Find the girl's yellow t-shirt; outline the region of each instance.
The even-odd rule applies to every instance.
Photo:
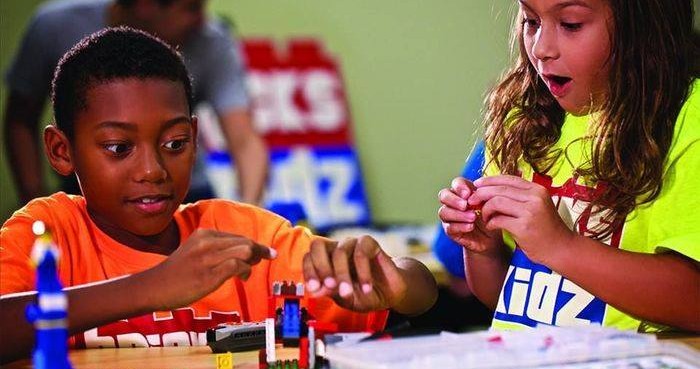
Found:
[[[694,80],[688,97],[676,121],[673,141],[667,157],[661,194],[651,203],[640,206],[627,216],[624,225],[604,241],[612,247],[643,253],[659,253],[671,250],[696,261],[700,261],[700,164],[700,80]],[[493,327],[499,329],[517,329],[539,325],[574,326],[597,324],[621,329],[653,332],[670,328],[639,320],[616,309],[545,266],[534,263],[527,258],[508,234],[504,234],[505,241],[514,252],[492,322]],[[574,170],[590,161],[591,141],[580,138],[590,136],[592,116],[577,117],[567,114],[560,137],[554,148],[566,151],[547,173],[537,173],[526,163],[521,164],[522,177],[547,188],[560,215],[569,226],[582,234],[594,227],[598,219],[591,215],[581,215],[598,185],[576,175]],[[487,176],[498,174],[499,170],[493,164],[484,169]]]

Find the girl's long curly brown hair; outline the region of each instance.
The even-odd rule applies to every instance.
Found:
[[[664,162],[672,141],[675,121],[687,95],[691,81],[698,75],[698,35],[693,30],[693,5],[691,0],[609,0],[613,18],[611,36],[610,73],[608,79],[608,96],[600,108],[596,123],[590,162],[576,170],[581,175],[606,184],[588,207],[601,214],[601,225],[591,230],[592,237],[602,240],[623,223],[627,215],[637,206],[654,200],[661,191]],[[516,19],[514,43],[518,42],[519,52],[516,62],[487,97],[485,118],[487,146],[493,162],[506,174],[518,174],[518,160],[524,160],[539,172],[546,172],[564,152],[551,149],[559,138],[565,112],[550,93],[529,61],[523,43],[523,25]]]

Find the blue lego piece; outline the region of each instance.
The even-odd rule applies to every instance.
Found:
[[[68,369],[72,368],[68,358],[68,352],[67,341],[68,337],[67,320],[67,298],[59,281],[56,268],[58,259],[58,252],[49,234],[45,232],[43,222],[37,221],[33,226],[34,232],[37,236],[32,253],[32,258],[37,266],[36,285],[37,293],[37,304],[32,304],[27,307],[26,316],[29,322],[33,324],[36,330],[35,339],[35,349],[33,355],[34,369]]]
[[[283,340],[287,339],[296,340],[300,339],[301,329],[301,324],[300,303],[298,299],[285,299],[283,307],[282,324],[282,330],[281,335]]]

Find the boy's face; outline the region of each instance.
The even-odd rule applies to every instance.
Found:
[[[611,11],[606,0],[520,0],[520,12],[523,17],[523,43],[530,62],[563,109],[573,114],[587,114],[592,107],[599,106],[607,93],[608,88],[609,58],[611,50],[610,34]]]
[[[173,214],[186,195],[196,151],[196,118],[190,117],[186,95],[181,83],[160,79],[141,79],[131,78],[100,83],[88,88],[86,95],[87,108],[77,113],[74,125],[75,132],[71,153],[73,168],[77,176],[91,215],[97,223],[114,230],[124,231],[141,236],[149,236],[159,234],[171,223]]]

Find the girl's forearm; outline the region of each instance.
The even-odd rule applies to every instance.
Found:
[[[485,255],[468,251],[464,248],[465,269],[467,282],[471,290],[481,302],[492,310],[496,309],[498,300],[507,272],[510,259],[512,254],[505,245],[501,245],[497,253]]]
[[[564,245],[546,262],[547,266],[617,309],[640,319],[673,326],[692,331],[700,331],[700,268],[698,263],[674,253],[656,254],[645,254],[620,250],[583,236],[579,236],[568,245]]]

